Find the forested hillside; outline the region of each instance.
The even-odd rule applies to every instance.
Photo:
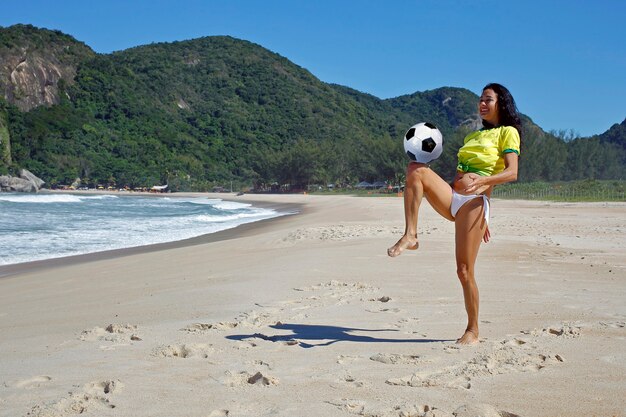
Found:
[[[21,25],[0,29],[0,86],[5,95],[0,98],[0,174],[26,167],[52,185],[72,183],[78,177],[87,185],[99,184],[136,187],[167,183],[176,190],[203,190],[233,182],[238,186],[266,187],[274,183],[300,190],[311,184],[354,184],[361,180],[390,180],[403,172],[407,161],[402,149],[402,137],[407,128],[419,121],[430,121],[439,126],[445,137],[444,155],[433,165],[442,172],[452,176],[456,162],[455,153],[465,133],[477,126],[476,95],[466,89],[446,87],[385,100],[346,87],[323,83],[307,70],[258,45],[229,37],[208,37],[187,41],[146,45],[110,54],[94,54],[87,46],[59,32]],[[598,137],[567,141],[547,133],[525,117],[520,180],[558,180],[584,177],[623,178],[625,122]],[[31,89],[13,82],[21,68],[38,64]],[[22,103],[39,103],[30,108]],[[592,169],[576,169],[582,165]]]

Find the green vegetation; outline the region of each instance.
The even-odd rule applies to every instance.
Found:
[[[620,202],[626,202],[626,181],[620,180],[581,180],[579,181],[539,182],[515,183],[502,185],[495,187],[492,197],[502,199],[514,199],[567,202],[607,202],[611,201]],[[391,197],[402,196],[396,190],[380,189],[334,188],[320,186],[309,187],[310,194],[327,195],[352,195],[366,197]]]
[[[589,201],[626,201],[626,181],[620,180],[611,181],[607,180],[602,181],[594,180],[582,180],[580,181],[556,182],[538,182],[507,184],[496,187],[492,196],[495,198],[537,200],[564,201]]]
[[[181,42],[153,44],[105,55],[91,53],[68,35],[24,26],[0,29],[0,61],[16,53],[16,44],[36,52],[54,43],[55,59],[75,63],[75,79],[59,81],[60,103],[49,107],[39,107],[27,112],[0,98],[0,141],[10,134],[10,160],[5,157],[0,169],[14,172],[21,167],[29,169],[51,185],[70,184],[79,177],[86,186],[97,184],[136,187],[167,183],[172,190],[210,190],[214,187],[269,190],[307,190],[312,184],[347,186],[363,181],[387,181],[396,185],[408,162],[402,150],[402,136],[407,128],[418,121],[431,121],[438,126],[445,136],[444,154],[431,166],[450,180],[456,169],[456,153],[466,133],[476,126],[476,95],[466,89],[446,87],[385,100],[345,87],[323,83],[306,70],[255,44],[229,37],[210,37]],[[526,117],[519,181],[560,181],[582,179],[622,179],[625,165],[626,120],[599,137],[568,140],[545,132]],[[7,79],[0,79],[0,87],[7,84]]]
[[[5,110],[1,105],[0,107],[0,167],[5,167],[11,165],[11,150],[10,137],[8,127],[8,122]]]

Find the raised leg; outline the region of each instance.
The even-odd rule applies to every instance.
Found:
[[[479,304],[479,293],[474,274],[476,261],[481,241],[487,226],[484,215],[483,199],[479,197],[467,202],[458,212],[455,221],[455,248],[457,268],[457,274],[462,286],[468,322],[465,332],[456,342],[460,344],[471,344],[479,342],[479,328],[478,324]]]
[[[418,248],[417,231],[417,224],[419,209],[423,197],[426,197],[433,208],[444,217],[454,222],[454,219],[450,213],[452,195],[450,186],[437,174],[424,164],[412,162],[407,168],[406,181],[404,195],[405,233],[392,247],[388,248],[387,252],[390,257],[395,257],[401,254],[405,249],[414,250]]]

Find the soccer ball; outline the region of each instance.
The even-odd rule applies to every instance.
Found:
[[[428,163],[436,159],[441,155],[443,148],[443,138],[441,133],[436,126],[428,122],[423,123],[419,123],[411,127],[406,133],[404,137],[404,149],[408,157],[413,161],[423,163]]]

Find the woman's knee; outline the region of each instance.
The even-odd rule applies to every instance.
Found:
[[[458,264],[457,262],[457,275],[462,284],[464,284],[473,280],[474,278],[474,272],[472,267],[468,264],[463,262],[459,262]]]
[[[415,182],[421,179],[425,171],[429,169],[427,165],[420,163],[411,162],[407,167],[406,179],[408,183]]]

